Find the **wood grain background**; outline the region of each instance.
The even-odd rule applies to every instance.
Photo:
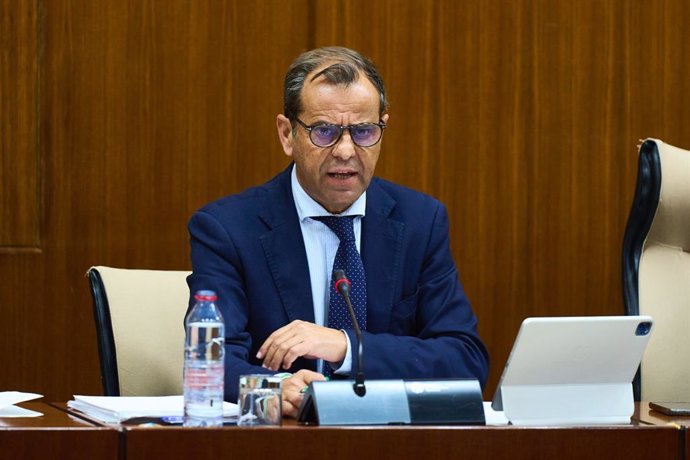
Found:
[[[449,206],[453,252],[493,361],[485,396],[491,397],[521,320],[528,316],[622,314],[620,248],[634,188],[637,139],[655,136],[677,146],[690,147],[690,42],[685,31],[690,20],[690,4],[684,0],[465,0],[255,0],[120,0],[0,0],[0,148],[0,368],[0,388],[39,392],[52,401],[68,400],[73,394],[98,394],[101,390],[90,297],[84,273],[92,264],[161,269],[189,269],[186,221],[193,211],[208,201],[267,180],[288,164],[275,135],[275,117],[282,109],[282,82],[287,65],[304,49],[335,44],[353,47],[374,59],[385,78],[391,99],[390,117],[377,174],[436,196]]]

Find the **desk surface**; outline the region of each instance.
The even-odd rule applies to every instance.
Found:
[[[37,459],[43,460],[50,459],[99,459],[117,460],[119,455],[120,433],[117,429],[109,428],[91,423],[69,414],[43,402],[29,402],[20,404],[22,407],[43,413],[43,416],[27,418],[0,418],[0,456],[4,454],[11,454],[11,458],[32,460]]]
[[[54,407],[45,403],[24,403],[24,407],[44,413],[43,417],[28,419],[0,419],[0,445],[15,458],[32,459],[60,458],[130,460],[147,459],[204,458],[277,458],[284,460],[326,457],[330,460],[351,459],[355,457],[403,460],[410,459],[551,459],[635,459],[676,460],[683,457],[681,439],[685,432],[676,425],[649,424],[591,427],[456,427],[452,426],[338,427],[301,426],[289,420],[280,428],[249,428],[227,427],[216,429],[195,429],[176,427],[106,427],[69,415],[59,403]]]
[[[633,419],[641,423],[652,425],[676,425],[681,427],[690,428],[690,416],[669,416],[657,411],[650,409],[648,401],[641,401],[636,407],[636,411]]]
[[[684,459],[690,459],[690,416],[669,416],[657,411],[650,409],[647,401],[641,401],[637,407],[636,412],[633,418],[640,423],[652,425],[662,425],[678,427],[682,428],[683,430],[684,447],[680,447],[684,452]]]
[[[250,458],[254,457],[290,459],[321,458],[325,456],[330,460],[351,459],[355,456],[380,459],[495,459],[499,458],[522,459],[634,459],[677,460],[679,456],[679,429],[669,426],[634,425],[572,428],[560,428],[412,426],[388,427],[307,427],[288,422],[284,426],[273,428],[246,428],[228,427],[216,430],[175,428],[148,428],[126,427],[126,459],[181,458],[195,454],[202,458],[219,458],[230,453],[236,458]]]

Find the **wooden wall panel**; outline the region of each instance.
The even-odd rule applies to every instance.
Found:
[[[491,396],[520,322],[527,316],[620,314],[623,310],[620,289],[620,249],[636,174],[636,139],[650,135],[686,137],[677,141],[690,145],[681,125],[687,116],[686,59],[681,58],[688,45],[680,42],[683,20],[689,17],[683,2],[566,1],[464,2],[370,2],[353,0],[336,2],[316,2],[316,45],[340,43],[360,49],[375,59],[383,73],[391,96],[391,120],[378,169],[380,175],[430,193],[449,205],[454,252],[461,276],[480,320],[480,329],[492,355],[492,370],[486,395]],[[674,124],[663,121],[672,113],[680,117]],[[672,103],[668,86],[681,93]]]
[[[52,400],[65,400],[75,393],[99,393],[100,387],[90,296],[84,274],[91,265],[102,264],[126,267],[181,269],[189,268],[186,223],[193,210],[214,198],[240,190],[270,177],[288,163],[275,136],[275,117],[281,110],[283,72],[294,56],[306,48],[306,2],[182,1],[97,1],[41,2],[41,25],[33,29],[43,48],[40,119],[36,120],[45,154],[45,244],[42,254],[0,254],[0,302],[7,319],[0,324],[0,349],[12,351],[3,354],[0,387],[40,392]]]
[[[683,36],[690,12],[685,0],[597,1],[515,0],[395,0],[205,1],[161,0],[38,2],[0,1],[2,46],[2,220],[0,224],[0,243],[40,244],[40,252],[0,252],[0,303],[6,320],[0,323],[0,348],[3,352],[0,387],[41,392],[51,400],[66,400],[71,394],[100,392],[90,300],[84,272],[93,264],[172,269],[189,267],[186,222],[193,210],[215,198],[265,181],[288,164],[275,135],[275,117],[282,109],[282,80],[287,66],[298,53],[311,47],[337,44],[356,48],[376,61],[390,90],[391,110],[377,174],[436,196],[449,206],[453,252],[493,360],[486,397],[492,394],[520,322],[526,316],[620,314],[623,308],[620,292],[620,248],[635,181],[637,138],[653,136],[690,148],[688,61],[690,42]]]
[[[641,61],[635,71],[646,74],[646,78],[654,79],[662,83],[663,114],[661,114],[662,124],[657,121],[654,132],[647,135],[658,137],[668,142],[689,149],[690,133],[690,71],[690,43],[685,22],[690,18],[690,3],[681,1],[666,0],[663,4],[661,27],[658,33],[661,39],[661,63],[650,68],[645,65],[650,61]],[[642,109],[646,121],[653,117],[655,112],[650,113]]]
[[[36,1],[0,0],[0,113],[0,212],[0,253],[11,253],[21,251],[40,251],[40,166],[37,135],[39,74],[38,69],[39,51],[37,37],[38,6]]]

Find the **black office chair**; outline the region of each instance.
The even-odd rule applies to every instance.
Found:
[[[687,355],[690,333],[690,152],[664,143],[655,139],[645,139],[640,146],[636,189],[624,236],[622,258],[623,294],[626,315],[646,314],[655,318],[655,328],[634,382],[635,400],[690,401],[690,360]]]
[[[103,389],[106,396],[157,396],[182,394],[184,331],[183,323],[189,299],[189,292],[186,279],[190,272],[184,271],[144,270],[122,269],[101,266],[93,267],[87,272],[93,300],[93,310],[96,327]]]

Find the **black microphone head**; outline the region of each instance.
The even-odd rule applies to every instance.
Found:
[[[334,269],[333,274],[333,278],[334,282],[336,282],[342,279],[347,279],[345,272],[343,269]]]
[[[344,270],[340,269],[335,269],[333,272],[334,287],[337,292],[344,296],[348,296],[349,294],[350,281],[347,278]]]

